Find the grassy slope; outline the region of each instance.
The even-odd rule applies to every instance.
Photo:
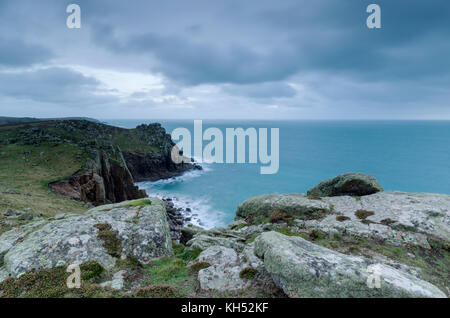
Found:
[[[88,207],[86,204],[67,199],[56,195],[48,189],[48,183],[68,177],[83,167],[88,156],[78,146],[62,144],[53,147],[48,144],[41,144],[38,146],[15,144],[9,145],[0,145],[0,211],[4,211],[8,208],[15,210],[23,210],[28,208],[35,212],[49,216],[63,212],[82,212],[86,211]]]
[[[133,130],[123,129],[110,126],[102,125],[102,134],[86,137],[84,130],[66,131],[54,126],[54,122],[42,122],[0,126],[0,137],[9,138],[17,138],[18,142],[13,144],[0,142],[0,212],[10,208],[14,210],[21,210],[30,209],[35,212],[50,216],[63,212],[84,212],[89,208],[86,204],[67,199],[56,195],[48,189],[48,183],[59,180],[65,179],[84,167],[89,154],[85,151],[84,147],[78,145],[80,141],[94,140],[101,144],[103,142],[109,142],[120,147],[124,151],[134,151],[139,152],[160,151],[156,147],[152,147],[138,138]],[[57,136],[64,140],[70,140],[71,142],[52,143],[44,142],[37,145],[25,145],[21,139],[20,132],[32,128],[44,129],[48,134]]]

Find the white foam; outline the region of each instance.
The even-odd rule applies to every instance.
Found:
[[[181,194],[167,190],[162,190],[162,188],[172,188],[168,185],[176,185],[176,183],[187,182],[192,179],[199,177],[205,173],[211,171],[212,169],[211,165],[206,164],[202,164],[203,170],[192,170],[184,173],[183,175],[153,182],[148,181],[136,183],[140,188],[144,189],[154,197],[163,198],[171,198],[175,208],[179,208],[185,217],[190,217],[191,219],[188,223],[208,229],[215,227],[226,225],[226,213],[222,211],[213,208],[210,202],[210,199],[206,197],[196,197],[194,198],[188,195]],[[190,212],[185,210],[189,208]]]

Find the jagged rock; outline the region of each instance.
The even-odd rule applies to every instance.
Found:
[[[276,232],[267,232],[260,235],[255,241],[255,254],[263,260],[265,269],[271,274],[276,284],[282,288],[286,294],[292,297],[446,297],[444,293],[433,285],[409,274],[383,264],[378,264],[371,260],[361,257],[345,255],[314,244],[299,237],[289,237]]]
[[[146,263],[158,257],[173,255],[170,234],[163,202],[155,198],[149,198],[144,202],[139,200],[132,206],[133,201],[129,201],[111,205],[106,205],[92,209],[84,215],[68,214],[46,221],[32,222],[22,227],[14,229],[0,236],[0,253],[4,253],[3,262],[3,269],[14,278],[32,269],[42,269],[75,263],[80,264],[90,261],[96,261],[106,269],[111,270],[115,265],[116,259],[122,255],[131,255],[137,258],[141,263]]]
[[[383,189],[374,176],[361,173],[345,173],[333,178],[323,181],[306,192],[310,196],[324,197],[348,195],[359,196],[368,195],[382,191]]]
[[[134,185],[134,181],[121,152],[119,147],[114,147],[111,145],[108,152],[101,150],[102,151],[93,150],[95,160],[88,160],[87,169],[79,172],[67,179],[50,183],[49,188],[54,192],[74,200],[89,202],[96,206],[108,203],[112,203],[141,198],[145,198],[146,194],[145,190],[141,190]]]
[[[237,254],[233,249],[220,246],[211,246],[200,254],[197,261],[200,262],[206,262],[212,265],[199,271],[198,276],[201,289],[206,290],[214,290],[223,292],[228,291],[235,291],[240,290],[248,286],[248,282],[239,277],[243,268],[239,266],[239,262]]]
[[[191,224],[189,224],[185,227],[181,228],[181,232],[180,243],[185,244],[195,236],[193,235],[195,235],[201,232],[206,231],[202,228]]]

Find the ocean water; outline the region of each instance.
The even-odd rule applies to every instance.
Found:
[[[374,175],[385,189],[412,192],[429,192],[450,194],[450,121],[203,121],[203,131],[209,127],[218,127],[225,134],[225,128],[250,127],[279,128],[280,136],[280,167],[278,173],[273,175],[260,175],[260,164],[202,164],[205,170],[188,172],[182,176],[166,180],[138,183],[151,195],[174,197],[176,207],[190,207],[194,216],[193,223],[209,227],[225,225],[233,220],[237,206],[241,202],[253,196],[268,193],[304,193],[311,187],[323,180],[345,172],[362,172]],[[132,128],[141,123],[160,122],[170,134],[173,129],[180,127],[188,128],[193,136],[193,121],[149,120],[105,120],[106,123],[128,128]]]

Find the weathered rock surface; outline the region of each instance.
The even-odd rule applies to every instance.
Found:
[[[251,198],[238,205],[236,213],[236,218],[247,218],[257,216],[265,216],[267,217],[276,210],[282,210],[287,213],[302,218],[319,218],[331,212],[331,206],[325,202],[318,200],[311,199],[304,195],[300,194],[267,194]]]
[[[234,250],[241,251],[244,247],[245,238],[244,235],[236,231],[230,230],[223,228],[213,228],[213,229],[205,231],[200,232],[194,235],[192,239],[187,242],[186,245],[189,250],[193,250],[198,249],[205,250],[212,246],[222,246],[234,249]]]
[[[444,293],[431,284],[404,272],[362,257],[345,255],[314,244],[299,237],[289,237],[276,232],[267,232],[260,235],[255,241],[255,254],[263,259],[265,268],[272,276],[275,282],[291,297],[446,297]]]
[[[198,276],[201,288],[204,290],[214,290],[223,292],[225,291],[230,292],[240,290],[249,285],[249,282],[239,277],[243,268],[239,264],[239,260],[237,254],[233,249],[221,246],[211,246],[200,254],[197,261],[210,263],[211,266],[199,271]]]
[[[51,190],[56,193],[74,200],[82,201],[91,203],[96,206],[109,203],[113,203],[146,197],[146,191],[141,189],[134,185],[134,181],[130,172],[127,167],[122,154],[119,148],[111,146],[109,150],[114,154],[109,154],[105,150],[99,151],[95,150],[95,160],[88,160],[87,166],[86,170],[78,172],[69,178],[59,181],[53,182],[48,185]],[[114,161],[111,157],[115,157]]]
[[[96,261],[108,270],[113,268],[118,257],[131,255],[137,258],[141,263],[147,263],[157,257],[173,255],[171,240],[164,204],[160,199],[150,198],[143,202],[130,201],[111,205],[106,205],[92,209],[84,215],[70,214],[58,215],[54,218],[46,221],[31,222],[26,226],[14,229],[0,236],[0,255],[3,255],[3,264],[0,269],[12,277],[16,277],[32,269],[42,269],[75,263],[80,264],[90,261]]]
[[[181,234],[180,239],[180,243],[184,244],[186,245],[188,241],[190,241],[194,236],[195,235],[201,232],[206,231],[202,228],[191,224],[188,224],[188,225],[184,227],[180,230]]]
[[[364,196],[359,198],[349,196],[327,197],[319,199],[311,199],[304,195],[297,194],[265,195],[252,198],[239,205],[237,212],[238,217],[244,217],[261,215],[266,216],[275,210],[280,209],[296,217],[295,223],[301,228],[322,230],[327,233],[344,233],[364,237],[386,240],[393,244],[411,244],[429,248],[428,239],[435,239],[450,242],[450,195],[440,194],[392,192],[387,191]],[[317,213],[307,213],[314,209],[328,212],[321,214],[322,218],[316,218]]]
[[[340,196],[344,195],[361,196],[368,195],[382,191],[383,189],[374,176],[361,173],[345,173],[333,178],[323,181],[314,187],[307,191],[307,194],[311,196],[323,197]]]

